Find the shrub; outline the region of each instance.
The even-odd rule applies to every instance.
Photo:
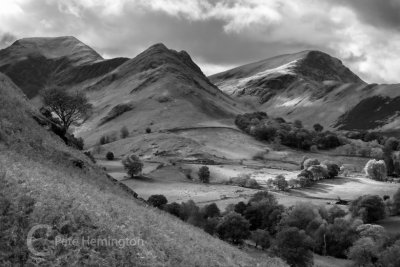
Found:
[[[244,239],[248,238],[250,233],[249,228],[249,222],[240,215],[234,212],[230,212],[223,217],[222,218],[217,226],[217,231],[218,235],[221,239],[229,241],[235,244],[241,244]]]
[[[312,158],[308,159],[306,159],[303,164],[304,168],[304,169],[308,169],[310,167],[314,165],[318,165],[320,164],[319,160]]]
[[[286,178],[282,175],[278,175],[274,180],[274,184],[278,189],[282,191],[286,191],[287,190],[289,185],[287,181],[286,182]]]
[[[133,154],[126,157],[122,160],[122,164],[123,164],[125,169],[132,179],[135,175],[136,175],[142,172],[143,164],[141,161],[136,155]]]
[[[208,167],[206,166],[202,166],[199,170],[198,174],[199,178],[200,181],[204,183],[209,183],[210,177],[210,172]]]
[[[261,246],[262,249],[266,249],[269,248],[271,239],[269,232],[261,229],[258,229],[252,232],[251,233],[251,239],[255,244],[256,247]]]
[[[147,134],[151,133],[151,128],[149,127],[146,128],[146,132]]]
[[[114,160],[114,156],[113,152],[107,152],[106,157],[106,159],[112,161],[110,160]]]
[[[120,137],[123,139],[128,137],[129,135],[129,131],[126,126],[123,126],[120,131]]]
[[[168,203],[168,202],[165,196],[163,195],[152,195],[148,198],[147,202],[151,205],[157,208],[161,208],[164,205]]]
[[[365,223],[369,223],[377,221],[385,218],[385,205],[381,197],[377,195],[364,195],[355,200],[351,202],[349,209],[354,217],[360,217]]]
[[[368,176],[370,178],[374,180],[381,181],[385,181],[387,178],[387,174],[386,165],[384,161],[382,160],[377,161],[373,159],[368,161],[364,168],[365,172]]]

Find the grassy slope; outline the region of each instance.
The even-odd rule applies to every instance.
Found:
[[[91,264],[112,266],[125,264],[140,266],[256,266],[256,261],[245,253],[221,241],[206,234],[201,230],[186,224],[162,212],[149,208],[126,193],[107,179],[104,172],[92,165],[78,152],[64,146],[62,142],[44,130],[28,115],[26,102],[15,96],[18,89],[5,76],[0,76],[0,150],[0,168],[5,175],[1,181],[0,196],[12,203],[19,203],[22,197],[30,196],[36,201],[33,210],[29,215],[29,225],[22,230],[26,232],[32,226],[39,223],[51,224],[58,233],[66,220],[72,227],[70,235],[77,237],[83,236],[144,239],[143,245],[122,249],[116,247],[104,248],[78,246],[68,248],[65,253],[58,253],[56,258],[47,259],[52,265],[71,264]],[[68,161],[72,158],[82,159],[86,166],[84,170],[75,167]],[[262,261],[265,266],[279,266],[283,265],[279,260],[271,259],[271,262]],[[27,255],[30,262],[38,262],[38,258]],[[26,245],[22,242],[21,247]]]

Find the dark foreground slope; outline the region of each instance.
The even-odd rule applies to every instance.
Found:
[[[398,113],[400,109],[397,104],[400,93],[400,85],[387,85],[367,84],[350,70],[338,59],[318,51],[305,51],[299,53],[284,55],[242,66],[211,76],[210,80],[216,84],[221,90],[236,97],[252,101],[262,110],[266,111],[272,115],[293,119],[299,119],[310,126],[316,123],[321,123],[326,127],[337,128],[347,130],[391,129],[399,127],[399,120]]]
[[[0,74],[0,216],[1,223],[0,234],[0,266],[29,264],[33,265],[68,266],[92,265],[97,266],[257,266],[256,261],[237,249],[208,235],[197,228],[187,225],[169,215],[147,207],[107,178],[104,172],[91,163],[79,152],[65,146],[63,142],[40,126],[32,117],[36,112],[23,97],[18,88],[4,75]],[[50,235],[46,236],[43,231],[37,231],[33,237],[35,251],[47,253],[34,255],[27,248],[26,237],[30,228],[38,224],[44,224],[50,227]],[[87,239],[115,239],[132,240],[128,245],[91,245],[87,242],[82,242],[82,238]],[[284,266],[280,261],[266,259],[258,266]],[[75,239],[78,243],[67,243],[55,245],[55,237]],[[81,169],[75,162],[80,162]]]

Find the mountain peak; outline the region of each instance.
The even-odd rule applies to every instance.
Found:
[[[55,59],[65,57],[74,65],[78,65],[95,62],[103,59],[97,52],[73,36],[63,36],[61,37],[35,37],[19,39],[10,46],[0,51],[0,66],[13,62],[24,60],[31,56],[41,56],[50,59]]]
[[[184,72],[191,70],[200,75],[206,78],[199,67],[193,62],[190,56],[186,51],[182,51],[178,52],[175,50],[167,48],[164,44],[158,43],[151,46],[147,49],[134,58],[127,62],[122,66],[120,71],[125,72],[123,73],[129,72],[133,73],[142,71],[146,70],[159,68],[171,72],[171,68]]]
[[[360,78],[344,65],[343,65],[342,61],[323,52],[315,50],[309,50],[307,51],[303,51],[304,57],[298,61],[296,68],[296,72],[306,77],[316,81],[321,82],[326,80],[335,81],[343,83],[364,83]]]

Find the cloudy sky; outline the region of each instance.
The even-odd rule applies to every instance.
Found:
[[[400,83],[400,0],[212,0],[15,0],[0,0],[0,48],[6,47],[18,38],[38,36],[56,36],[73,35],[93,48],[106,58],[121,56],[133,57],[154,43],[162,42],[170,48],[188,51],[206,74],[212,74],[236,66],[281,54],[310,49],[321,50],[339,58],[365,81],[381,83]]]

